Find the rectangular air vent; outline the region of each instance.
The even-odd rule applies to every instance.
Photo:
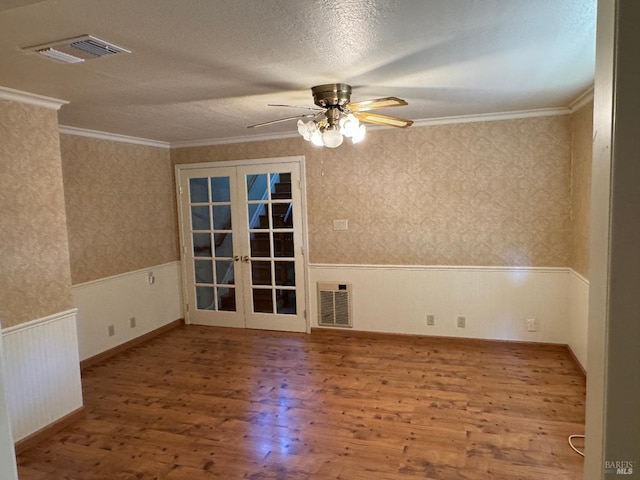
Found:
[[[26,48],[24,50],[37,53],[51,59],[65,63],[78,63],[97,58],[123,53],[132,53],[128,50],[123,48],[89,35],[81,36]]]
[[[318,321],[320,326],[347,327],[352,327],[351,284],[327,283],[322,283],[318,282]]]

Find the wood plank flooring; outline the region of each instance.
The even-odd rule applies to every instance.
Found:
[[[585,380],[565,347],[406,336],[356,335],[346,331],[303,334],[183,326],[83,371],[84,399],[88,417],[18,457],[20,480],[220,479],[301,479],[388,480],[421,478],[444,480],[469,479],[582,479],[583,459],[569,448],[567,436],[584,433]]]

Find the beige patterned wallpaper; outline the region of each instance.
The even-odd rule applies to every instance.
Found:
[[[0,99],[0,230],[2,238],[0,242],[0,320],[4,328],[64,311],[72,308],[70,271],[57,117],[57,111]]]
[[[172,167],[168,149],[62,134],[61,147],[70,249],[72,283],[76,284],[174,261],[179,259],[177,234],[175,193]]]
[[[530,266],[567,267],[570,259],[570,208],[571,120],[567,115],[534,118],[410,128],[406,130],[371,130],[363,144],[342,146],[336,149],[317,148],[299,138],[214,146],[172,149],[171,158],[175,164],[301,155],[306,157],[310,261],[316,263],[427,265]],[[332,231],[332,219],[348,219],[349,231]]]
[[[592,156],[593,116],[593,101],[572,115],[571,134],[572,175],[571,184],[571,221],[572,225],[571,244],[571,256],[570,267],[580,274],[587,278],[589,274],[589,243],[591,178]]]
[[[0,249],[0,318],[4,327],[72,308],[70,285],[173,261],[179,259],[172,164],[306,155],[310,256],[312,263],[439,265],[475,265],[570,266],[581,274],[588,276],[589,199],[592,104],[572,115],[413,128],[406,130],[371,130],[364,144],[346,145],[334,150],[317,148],[298,138],[171,150],[68,135],[58,136],[56,111],[0,100],[0,227],[4,233]],[[333,232],[332,219],[349,219],[349,231]]]

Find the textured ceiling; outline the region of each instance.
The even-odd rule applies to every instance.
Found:
[[[0,0],[0,86],[70,101],[58,113],[62,125],[169,142],[220,140],[295,132],[295,121],[248,130],[248,125],[305,112],[266,105],[270,103],[313,105],[310,86],[341,81],[353,85],[352,102],[393,95],[406,99],[410,105],[379,112],[415,120],[549,108],[566,107],[594,83],[596,0],[108,0]],[[87,33],[130,50],[132,54],[101,58],[74,65],[60,64],[20,50],[24,47]]]

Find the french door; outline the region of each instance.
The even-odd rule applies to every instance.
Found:
[[[300,185],[300,163],[286,162],[234,166],[178,167],[179,199],[183,269],[187,322],[195,324],[290,331],[306,331],[305,306],[305,274],[302,254],[303,236],[302,203]]]

